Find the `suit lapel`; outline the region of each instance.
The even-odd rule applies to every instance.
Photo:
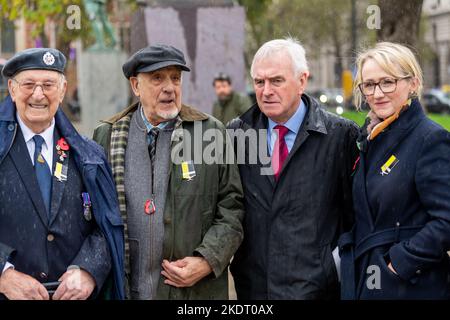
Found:
[[[9,154],[11,157],[24,186],[25,187],[42,222],[46,226],[48,226],[48,219],[46,209],[43,200],[41,192],[27,147],[22,133],[19,126],[17,128],[17,136],[10,150]]]
[[[418,124],[424,116],[420,106],[415,102],[408,108],[408,109],[401,113],[398,119],[394,122],[383,132],[373,140],[370,143],[369,153],[373,159],[370,163],[371,167],[380,168],[396,150],[397,148],[409,134]]]
[[[248,147],[249,152],[254,152],[257,156],[258,162],[260,169],[260,173],[261,170],[268,171],[272,170],[271,164],[271,160],[268,164],[262,164],[260,160],[259,153],[258,151],[260,146],[264,146],[266,155],[269,155],[267,141],[267,135],[271,133],[268,130],[268,119],[260,112],[258,119],[255,124],[256,133],[258,138],[258,145],[253,145],[249,142],[249,149]],[[271,185],[273,189],[276,183],[274,174],[266,174],[265,177]],[[260,136],[260,130],[266,130],[266,134]],[[264,141],[260,141],[261,138]]]
[[[50,225],[53,223],[57,216],[61,205],[61,201],[63,196],[67,180],[60,180],[56,178],[54,174],[57,162],[61,162],[55,146],[60,137],[55,129],[54,140],[54,144],[53,149],[54,147],[53,159],[52,182],[52,195],[51,208],[50,221]],[[67,157],[63,160],[63,165],[69,166],[69,151],[65,151]]]
[[[367,215],[367,219],[370,223],[370,233],[374,228],[374,218],[373,211],[370,205],[367,190],[366,176],[367,178],[366,169],[366,153],[360,152],[359,168],[356,174],[359,175],[360,179],[354,179],[354,183],[359,182],[359,185],[355,186],[360,190],[358,194],[359,194],[361,202],[364,207],[362,211]]]

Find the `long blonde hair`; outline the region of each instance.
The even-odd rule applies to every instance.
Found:
[[[354,93],[355,105],[359,110],[365,98],[357,86],[363,82],[362,73],[362,69],[364,64],[367,60],[372,59],[388,74],[395,78],[411,77],[418,79],[418,88],[414,95],[420,97],[423,89],[423,75],[422,70],[415,56],[411,50],[403,45],[397,43],[387,42],[379,42],[374,47],[364,51],[359,54],[356,61],[357,67],[357,72],[354,84]]]

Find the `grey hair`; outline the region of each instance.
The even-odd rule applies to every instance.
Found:
[[[253,79],[254,77],[254,68],[255,62],[268,58],[283,52],[287,53],[291,60],[293,69],[294,75],[297,76],[301,73],[309,71],[304,48],[301,44],[296,38],[288,37],[284,39],[277,39],[269,41],[265,43],[259,48],[254,57],[252,63],[250,72]]]
[[[61,85],[66,81],[66,77],[65,74],[61,73],[60,74],[60,85]]]

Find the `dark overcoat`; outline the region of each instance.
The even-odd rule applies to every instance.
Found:
[[[267,135],[263,134],[259,143],[245,143],[246,163],[239,166],[245,197],[244,239],[232,262],[231,269],[235,282],[238,299],[337,299],[339,295],[338,275],[332,253],[337,244],[338,236],[352,224],[351,178],[352,166],[357,156],[356,139],[359,128],[352,122],[327,112],[315,100],[304,94],[301,98],[308,109],[288,157],[284,164],[278,181],[271,175],[263,175],[261,170],[265,166],[259,158],[255,164],[251,164],[250,155],[267,148]],[[238,119],[231,122],[229,127],[235,129],[239,128],[250,135],[252,130],[267,129],[268,118],[260,111],[259,106],[255,105]],[[236,155],[238,159],[242,150],[236,143]]]
[[[98,294],[107,279],[111,289],[110,298],[120,299],[124,298],[123,237],[123,224],[120,216],[117,197],[111,171],[101,147],[92,141],[80,136],[62,112],[58,110],[55,116],[55,145],[59,137],[64,137],[70,146],[63,164],[68,166],[67,179],[60,181],[53,176],[50,218],[47,214],[33,167],[20,127],[17,122],[15,105],[8,96],[0,106],[0,272],[8,260],[14,265],[16,270],[29,275],[44,283],[57,281],[70,265],[76,265],[89,272],[95,279],[97,288],[94,294]],[[92,200],[91,217],[84,214],[82,192],[87,192]],[[53,174],[58,154],[54,149],[54,157]]]
[[[389,127],[368,143],[361,140],[360,162],[354,178],[353,195],[356,223],[352,232],[343,235],[340,241],[342,260],[342,298],[347,299],[446,299],[449,293],[447,279],[450,269],[447,252],[450,248],[450,133],[426,117],[418,100],[414,99],[409,107]],[[387,269],[390,261],[398,275]]]

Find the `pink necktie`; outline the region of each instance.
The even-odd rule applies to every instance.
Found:
[[[272,167],[275,175],[275,179],[278,180],[283,164],[286,159],[288,155],[288,149],[285,140],[285,136],[289,130],[287,127],[280,125],[276,125],[274,129],[276,129],[278,133],[276,143],[275,141],[274,149],[272,155]]]

